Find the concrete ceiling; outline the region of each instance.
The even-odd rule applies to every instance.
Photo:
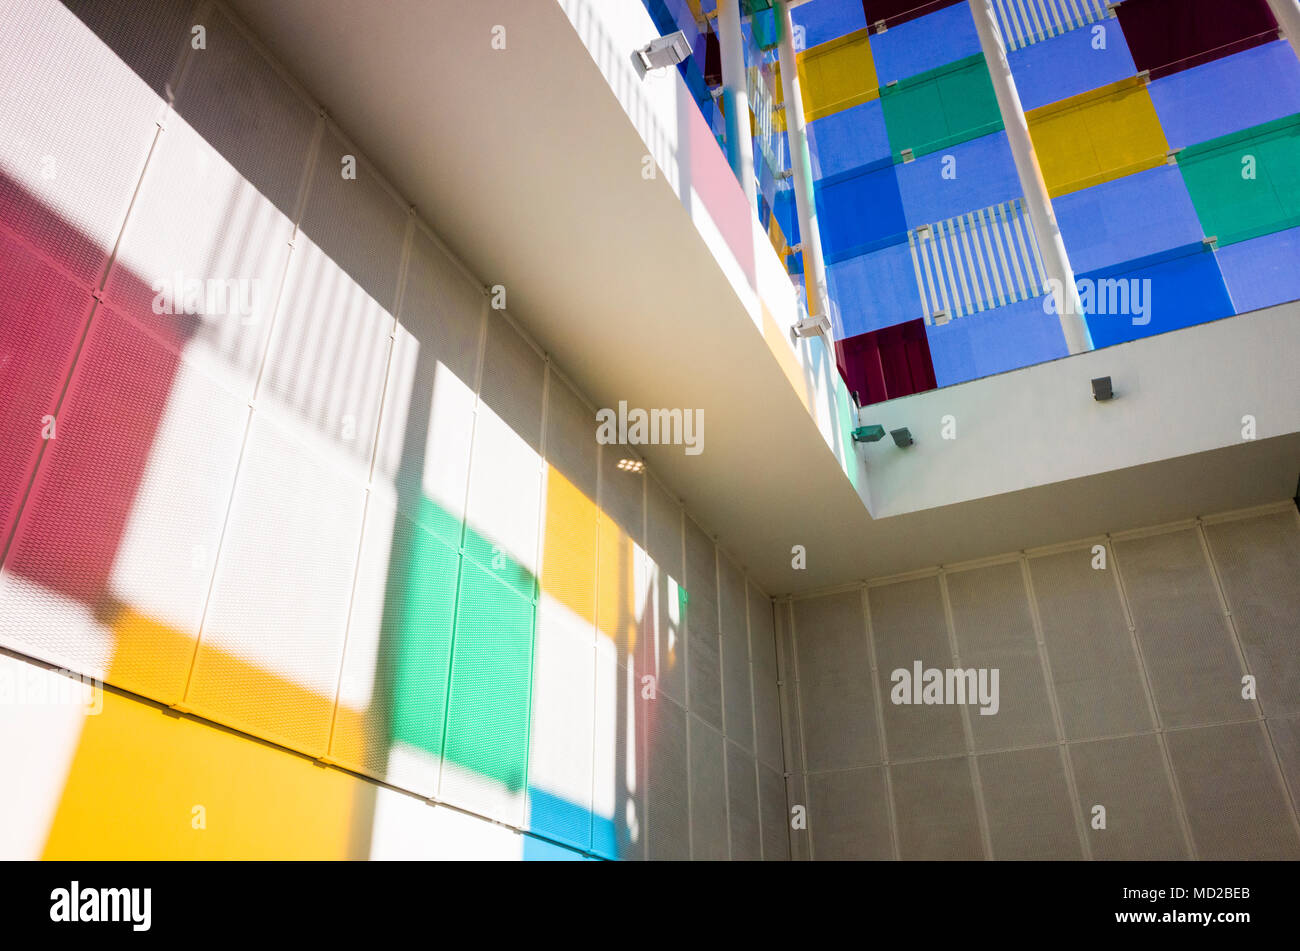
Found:
[[[506,284],[510,310],[588,396],[600,406],[695,407],[706,410],[705,453],[686,457],[679,447],[648,447],[648,463],[684,500],[689,511],[775,595],[1285,498],[1293,492],[1300,463],[1300,436],[1291,435],[875,521],[843,473],[669,184],[643,181],[639,173],[646,146],[560,6],[552,0],[386,0],[233,0],[242,17],[484,283]],[[809,548],[808,570],[790,571],[790,548],[797,543]],[[507,25],[507,50],[491,49],[491,29]]]

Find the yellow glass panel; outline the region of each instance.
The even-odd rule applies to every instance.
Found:
[[[810,121],[877,98],[879,94],[877,76],[869,43],[868,32],[864,29],[799,53],[797,59],[806,121]]]
[[[1026,113],[1031,137],[1050,196],[1065,194],[1164,164],[1167,160],[1168,144],[1143,79],[1134,77]]]

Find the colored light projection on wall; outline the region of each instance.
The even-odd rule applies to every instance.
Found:
[[[35,2],[0,14],[0,122],[17,132],[0,146],[0,403],[0,644],[21,655],[106,682],[101,712],[36,702],[3,705],[0,742],[22,783],[5,785],[0,854],[60,858],[659,857],[787,855],[776,678],[771,602],[737,571],[740,601],[687,597],[686,537],[703,536],[664,489],[595,444],[592,411],[485,297],[379,179],[348,145],[257,51],[222,7],[202,4],[206,55],[189,54],[189,8],[162,6],[150,18],[107,4]],[[728,671],[703,661],[686,682],[686,653],[719,652],[718,606],[741,625]],[[67,677],[6,655],[0,680],[47,695]],[[733,694],[754,681],[754,704],[724,716],[712,707],[725,678]],[[687,809],[688,782],[705,810],[732,771],[721,824]],[[705,741],[687,757],[687,732],[718,737],[717,756],[701,759]],[[706,538],[708,581],[726,561]],[[703,549],[690,571],[705,579]]]
[[[1300,114],[1300,65],[1263,0],[1227,5],[1208,0],[1127,0],[1112,11],[1093,1],[1064,8],[1047,0],[993,1],[994,13],[1076,277],[1148,289],[1149,313],[1088,313],[1095,346],[1110,345],[1296,299],[1297,283],[1287,259],[1299,235],[1296,121]],[[803,55],[827,61],[845,38],[865,33],[880,96],[841,106],[838,95],[819,99],[816,84],[806,84],[810,143],[831,295],[839,310],[842,339],[923,319],[938,386],[948,385],[1064,355],[1064,337],[1042,299],[1016,299],[951,318],[955,308],[936,305],[923,260],[915,264],[907,249],[935,234],[953,233],[983,209],[1023,200],[968,3],[907,0],[811,0],[791,11],[813,48]]]

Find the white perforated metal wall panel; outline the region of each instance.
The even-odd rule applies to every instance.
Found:
[[[1259,517],[1205,525],[1205,529],[1248,668],[1256,678],[1260,706],[1267,716],[1281,716],[1300,712],[1300,650],[1296,650],[1296,639],[1300,626],[1300,521],[1293,509]]]
[[[692,713],[688,719],[690,750],[690,804],[692,839],[692,859],[697,860],[725,860],[728,856],[728,813],[724,753],[724,741],[722,735]]]
[[[756,861],[761,859],[761,833],[759,823],[759,813],[757,783],[757,765],[752,755],[728,739],[726,745],[727,788],[730,838],[730,856],[733,861]]]
[[[1242,669],[1227,621],[1223,614],[1211,571],[1196,531],[1192,529],[1115,542],[1114,547],[1158,712],[1165,727],[1185,726],[1253,717],[1257,712],[1254,704],[1241,698]]]
[[[799,676],[800,718],[802,725],[806,766],[811,771],[857,767],[880,762],[880,745],[867,639],[860,590],[794,602],[794,634]]]
[[[755,715],[756,751],[759,762],[779,771],[783,768],[783,754],[781,738],[781,717],[775,637],[773,627],[773,607],[771,601],[751,584],[749,592],[750,641]]]
[[[907,860],[946,859],[972,860],[984,858],[973,783],[967,757],[957,757],[894,765],[890,766],[900,858]]]
[[[1294,816],[1263,723],[1250,722],[1168,732],[1167,745],[1199,859],[1206,860],[1294,860],[1300,857],[1300,837],[1296,832]]]
[[[1113,562],[1105,569],[1091,568],[1094,556],[1090,547],[1027,559],[1058,704],[1067,740],[1120,734],[1153,728],[1142,672],[1115,581]]]
[[[646,703],[647,739],[647,787],[648,857],[652,860],[688,860],[690,856],[690,821],[688,795],[689,784],[687,736],[687,714],[681,706],[668,697],[661,695],[657,699]]]
[[[1147,859],[1152,861],[1189,858],[1180,826],[1174,795],[1159,738],[1153,734],[1142,735],[1071,744],[1069,751],[1080,803],[1085,818],[1090,851],[1094,859],[1105,860]],[[1093,828],[1095,806],[1105,808],[1105,829]]]
[[[759,806],[762,841],[762,856],[764,861],[786,861],[790,859],[789,839],[788,830],[789,826],[785,782],[781,772],[760,762],[758,766],[759,780]]]
[[[607,859],[644,859],[646,852],[644,750],[644,718],[639,686],[633,673],[619,663],[614,645],[600,638],[596,650],[596,699],[592,850]]]
[[[995,709],[984,697],[966,697],[975,751],[983,751],[1056,742],[1056,731],[1020,563],[1011,563],[951,573],[945,577],[961,669],[986,671],[985,682],[991,689],[991,670],[998,670],[997,707],[994,713],[985,714],[980,711]]]
[[[315,755],[325,753],[344,644],[344,638],[362,528],[365,489],[339,473],[342,468],[316,455],[283,427],[257,412],[250,428],[185,704],[208,717]]]
[[[808,774],[808,824],[812,842],[814,859],[820,861],[865,860],[886,860],[894,858],[889,816],[888,790],[883,766]]]
[[[1050,747],[985,754],[978,758],[984,808],[988,821],[993,858],[997,860],[1038,860],[1081,859],[1082,853],[1060,748]]]

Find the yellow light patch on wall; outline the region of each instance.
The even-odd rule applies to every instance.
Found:
[[[636,588],[636,570],[637,546],[615,521],[602,513],[599,522],[598,541],[597,600],[596,602],[598,631],[618,648],[620,660],[626,661],[635,648],[637,637]]]
[[[193,638],[128,606],[121,605],[113,608],[110,624],[115,639],[113,656],[107,674],[107,681],[116,686],[169,705],[179,702],[182,698],[195,645]]]
[[[595,621],[596,608],[597,506],[553,466],[548,466],[541,586],[543,590],[585,621]]]
[[[877,98],[879,94],[878,82],[867,29],[862,29],[799,53],[796,58],[806,121],[810,121]],[[776,87],[783,92],[778,65],[776,69]]]
[[[369,818],[363,814],[374,793],[373,785],[338,770],[323,768],[306,759],[204,723],[170,715],[142,701],[105,691],[102,714],[87,718],[44,851],[44,859],[100,860],[195,859],[322,859],[365,858],[366,844],[351,839],[353,827],[369,829]]]
[[[764,339],[805,408],[811,413],[807,391],[808,385],[801,365],[789,345],[788,333],[782,331],[765,304],[762,306]]]
[[[1055,197],[1161,165],[1167,161],[1168,145],[1143,77],[1133,77],[1026,113],[1030,134],[1050,196]]]

